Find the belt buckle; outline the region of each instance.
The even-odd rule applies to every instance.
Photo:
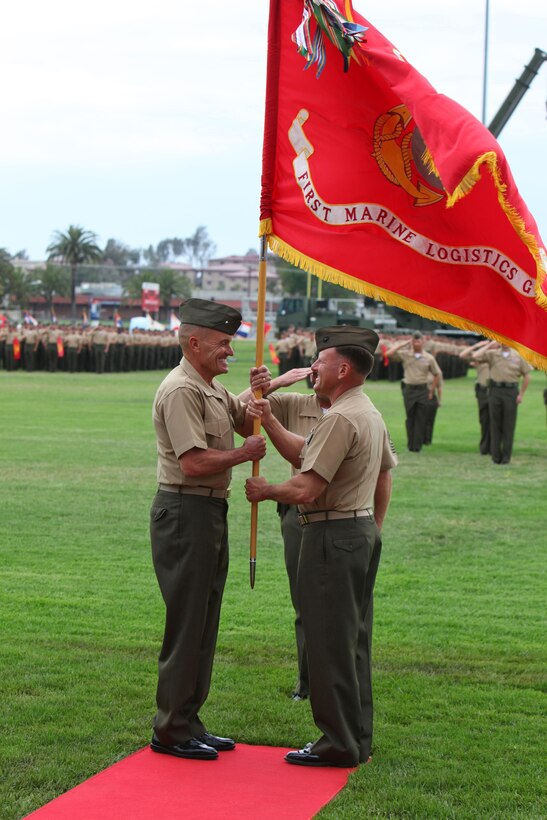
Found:
[[[300,524],[303,525],[307,525],[310,523],[309,520],[308,515],[302,512],[299,516]]]

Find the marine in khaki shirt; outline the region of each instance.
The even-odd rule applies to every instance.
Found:
[[[434,376],[440,374],[440,369],[433,355],[425,351],[417,352],[410,350],[399,350],[392,354],[388,349],[387,355],[395,361],[401,361],[404,369],[404,380],[406,385],[427,385],[430,372]]]
[[[311,503],[306,502],[299,506],[303,513],[325,510],[346,511],[373,509],[378,473],[394,468],[397,463],[383,419],[360,386],[347,391],[336,401],[307,438],[301,456],[301,472],[312,470],[328,482],[322,493]]]
[[[490,369],[488,399],[490,422],[490,447],[493,463],[498,464],[508,464],[511,460],[517,417],[517,409],[522,400],[529,383],[531,366],[515,351],[503,345],[492,342],[474,355],[477,362],[486,362]],[[519,391],[519,381],[522,377],[522,383]]]
[[[434,357],[425,351],[423,337],[420,332],[415,332],[411,339],[404,339],[389,348],[386,352],[387,357],[393,361],[401,361],[404,369],[404,387],[403,394],[406,416],[407,448],[410,452],[419,452],[426,438],[427,404],[433,397],[441,376],[441,371]],[[405,349],[409,344],[412,349]],[[428,381],[431,373],[432,380]]]
[[[322,733],[318,740],[286,755],[286,762],[306,766],[354,766],[369,759],[372,740],[372,699],[370,661],[372,634],[372,594],[381,551],[380,529],[386,513],[391,492],[390,468],[397,463],[381,416],[361,389],[371,368],[379,337],[371,330],[352,327],[323,328],[316,333],[318,358],[312,366],[315,393],[329,399],[331,407],[305,439],[283,430],[268,408],[267,401],[251,403],[251,412],[262,413],[263,424],[276,448],[301,472],[282,484],[269,484],[264,477],[251,478],[245,483],[248,501],[271,500],[299,505],[303,530],[298,577],[298,588],[308,655],[311,706],[315,722]]]
[[[229,555],[227,513],[228,488],[232,467],[243,462],[260,460],[266,452],[263,436],[248,435],[241,447],[234,447],[233,437],[234,429],[244,435],[252,431],[252,421],[246,417],[243,405],[216,380],[216,376],[228,372],[228,357],[233,356],[232,339],[241,321],[241,314],[228,306],[207,300],[190,299],[181,306],[180,341],[184,354],[181,364],[168,374],[159,387],[153,405],[153,419],[157,440],[159,486],[150,510],[150,533],[154,568],[166,609],[164,635],[158,663],[157,708],[151,747],[154,752],[190,759],[215,760],[220,752],[234,749],[235,741],[208,733],[199,713],[208,696],[224,587],[227,575]]]
[[[501,383],[510,383],[518,386],[520,378],[525,377],[531,372],[532,368],[517,352],[506,346],[500,346],[494,343],[496,346],[492,348],[486,348],[476,353],[475,358],[478,363],[486,362],[490,369],[489,375],[490,381]],[[521,400],[528,384],[528,379],[526,379],[526,385],[521,392]]]
[[[476,370],[475,394],[477,401],[479,421],[481,433],[479,443],[479,451],[481,455],[489,455],[491,446],[490,437],[490,415],[488,393],[488,389],[490,377],[490,367],[487,361],[479,361],[476,357],[480,351],[490,345],[490,340],[481,340],[473,345],[465,347],[459,352],[459,357],[465,361]]]
[[[302,536],[302,529],[298,519],[298,508],[294,505],[278,504],[278,510],[284,547],[284,556],[291,600],[295,614],[295,632],[298,667],[298,676],[291,693],[291,699],[296,702],[309,698],[309,681],[307,651],[301,615],[297,585],[298,567],[300,556]],[[304,438],[308,436],[327,410],[321,406],[321,401],[316,394],[288,393],[268,393],[268,399],[272,413],[284,428]],[[276,389],[276,383],[283,379],[290,379],[293,383],[306,377],[311,372],[308,367],[288,371],[285,376],[272,380],[272,388]],[[292,475],[298,474],[299,469],[291,464]],[[315,339],[313,339],[313,355],[315,352]]]

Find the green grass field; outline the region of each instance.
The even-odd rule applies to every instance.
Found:
[[[535,372],[519,413],[513,463],[500,467],[478,454],[478,423],[472,377],[446,383],[432,446],[417,454],[405,452],[403,405],[398,383],[370,383],[366,390],[383,414],[400,455],[391,506],[384,529],[384,550],[375,592],[375,761],[352,774],[347,788],[319,816],[332,819],[380,817],[545,818],[544,730],[541,689],[545,669],[544,628],[547,444],[543,374]],[[152,567],[148,535],[148,513],[155,486],[155,445],[150,405],[163,373],[91,374],[4,373],[0,372],[1,670],[0,818],[19,818],[147,743],[151,735],[157,659],[163,628],[163,608]],[[317,737],[308,702],[294,703],[289,699],[296,670],[291,607],[274,504],[260,505],[256,587],[249,590],[249,507],[242,492],[249,465],[235,468],[230,506],[231,558],[211,694],[202,714],[211,730],[248,743],[298,747]],[[237,359],[224,383],[236,393],[244,388],[254,352],[251,343],[237,342]],[[271,480],[285,480],[289,470],[271,446],[261,471]]]

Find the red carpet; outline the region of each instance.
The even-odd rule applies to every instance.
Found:
[[[98,774],[29,815],[34,820],[177,820],[181,819],[202,820],[223,817],[233,820],[309,820],[343,788],[352,769],[323,767],[311,768],[287,764],[283,759],[287,749],[238,745],[235,751],[220,754],[217,761],[188,761],[154,753],[147,747]]]

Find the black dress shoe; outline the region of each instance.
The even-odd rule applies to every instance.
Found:
[[[308,695],[295,692],[291,694],[291,699],[295,702],[299,702],[308,699]]]
[[[308,743],[303,749],[289,752],[286,754],[284,759],[289,763],[298,765],[311,766],[336,766],[336,764],[326,760],[315,754],[310,751],[312,744]]]
[[[213,735],[207,732],[195,738],[199,742],[208,746],[217,751],[230,751],[235,749],[236,744],[234,740],[230,738],[226,738]]]
[[[199,760],[213,760],[218,758],[218,752],[213,748],[195,738],[192,738],[180,744],[169,745],[161,744],[154,734],[150,746],[154,752],[171,755],[176,757]]]
[[[305,745],[303,749],[296,751],[291,751],[285,755],[285,759],[288,763],[306,766],[340,767],[345,768],[354,768],[357,764],[335,762],[324,759],[311,751],[313,745],[311,742]]]

